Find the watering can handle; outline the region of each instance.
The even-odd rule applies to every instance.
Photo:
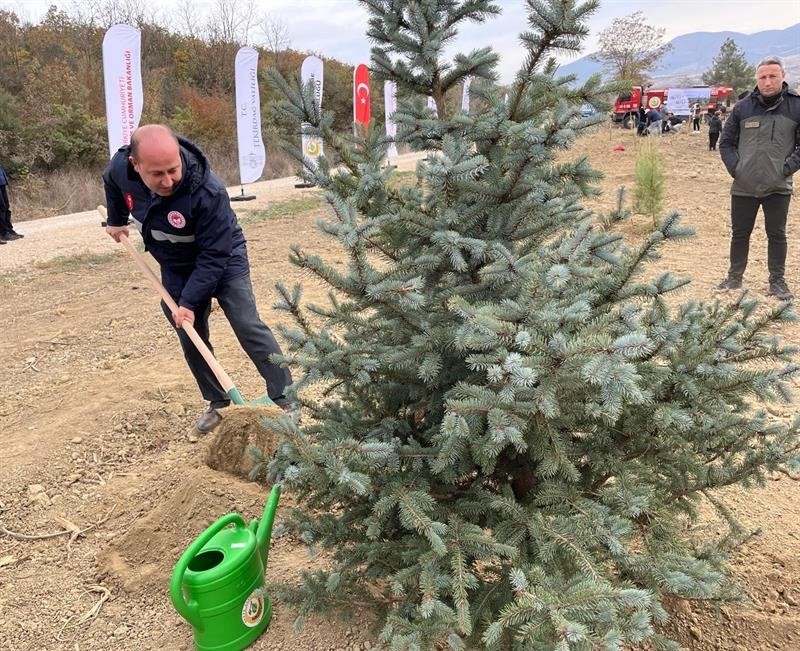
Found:
[[[186,603],[184,596],[182,586],[184,575],[191,561],[208,542],[221,530],[231,524],[243,527],[247,527],[240,513],[229,513],[216,521],[203,532],[189,547],[182,555],[174,568],[170,584],[170,593],[173,605],[180,614],[193,626],[198,630],[202,630],[202,622],[197,616],[197,602]]]

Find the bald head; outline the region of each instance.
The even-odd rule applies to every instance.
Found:
[[[132,134],[130,143],[131,153],[134,157],[138,157],[141,146],[151,147],[156,146],[167,146],[171,143],[178,148],[178,140],[174,133],[168,126],[159,124],[149,124],[137,128]]]
[[[177,138],[170,128],[164,125],[156,124],[142,126],[135,130],[131,137],[129,161],[139,175],[146,186],[154,193],[161,196],[168,196],[172,194],[182,178],[182,164],[180,154],[180,148]]]

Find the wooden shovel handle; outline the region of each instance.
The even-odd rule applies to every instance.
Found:
[[[181,327],[192,341],[212,371],[226,393],[236,388],[234,383],[216,359],[191,323],[185,322]],[[173,313],[178,311],[178,306],[172,297],[167,291],[143,257],[125,235],[121,234],[118,240],[123,244],[147,279]],[[97,210],[103,218],[107,218],[105,206],[98,206]]]

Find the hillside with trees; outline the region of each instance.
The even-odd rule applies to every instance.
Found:
[[[216,170],[228,184],[238,183],[234,86],[234,58],[240,46],[247,44],[258,49],[263,133],[267,152],[266,178],[293,173],[292,161],[280,151],[280,140],[299,134],[299,125],[279,121],[275,110],[276,92],[265,80],[264,69],[274,67],[283,75],[297,73],[307,53],[290,49],[285,27],[265,16],[261,20],[262,43],[247,39],[256,22],[254,1],[238,3],[220,0],[206,27],[195,25],[191,8],[185,5],[183,26],[150,17],[132,7],[126,13],[111,3],[99,8],[65,11],[52,6],[39,23],[26,22],[14,12],[0,10],[0,162],[12,176],[12,200],[21,219],[86,209],[96,204],[100,190],[99,175],[108,158],[101,42],[109,26],[123,21],[141,30],[144,103],[141,123],[163,122],[195,141],[208,153]],[[320,55],[325,64],[324,107],[335,112],[335,130],[345,132],[352,129],[352,66]],[[373,115],[383,116],[382,93],[373,88]]]

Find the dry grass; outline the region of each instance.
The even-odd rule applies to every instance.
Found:
[[[251,223],[265,221],[277,217],[293,216],[321,208],[325,206],[323,198],[320,194],[311,194],[303,197],[272,203],[266,209],[244,213],[239,217],[239,221],[243,223]]]
[[[112,253],[102,254],[81,253],[68,256],[60,256],[50,260],[33,263],[37,269],[59,272],[74,272],[89,268],[89,269],[105,265],[116,259],[121,254],[117,252]]]
[[[13,181],[10,187],[10,198],[14,223],[35,219],[79,212],[91,209],[100,204],[106,204],[100,174],[87,169],[76,169],[74,170],[54,172],[45,176],[33,176],[25,179]]]
[[[397,190],[401,188],[411,187],[417,183],[417,176],[415,171],[401,171],[403,172],[394,171],[388,182],[388,187],[393,190]]]
[[[203,150],[212,163],[212,168],[228,187],[238,185],[241,181],[236,147],[221,148],[212,146]],[[286,153],[279,149],[267,147],[266,154],[266,162],[262,178],[267,179],[280,178],[293,175],[297,170],[297,165]]]

